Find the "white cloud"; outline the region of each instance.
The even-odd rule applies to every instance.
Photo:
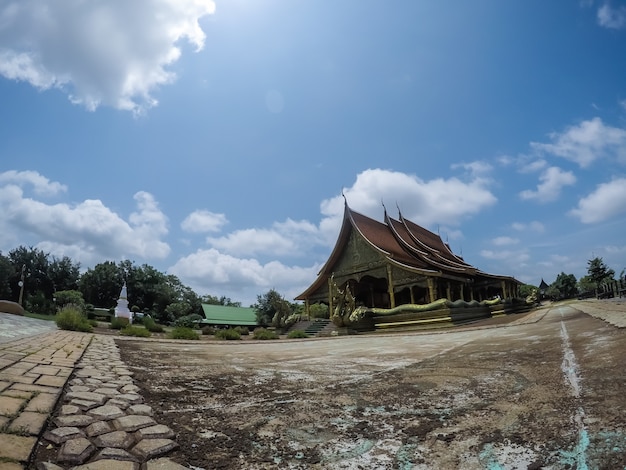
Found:
[[[221,253],[217,249],[200,250],[180,259],[167,271],[177,276],[200,294],[225,295],[236,301],[241,301],[244,306],[254,303],[258,294],[263,294],[271,288],[275,288],[288,299],[292,299],[303,291],[315,279],[320,266],[305,267],[287,266],[277,261],[272,261],[262,265],[258,260],[249,258],[240,258]]]
[[[137,256],[146,259],[161,259],[169,254],[171,247],[160,238],[168,233],[166,216],[160,211],[152,195],[145,192],[139,192],[134,196],[138,209],[130,215],[128,222],[105,206],[100,200],[86,200],[77,204],[70,205],[65,203],[47,204],[36,199],[25,197],[23,190],[15,184],[0,185],[0,213],[4,214],[0,221],[0,230],[3,234],[2,243],[6,244],[16,242],[23,243],[27,239],[33,238],[38,240],[37,245],[58,256],[71,255],[77,261],[84,263],[106,259],[120,259]],[[31,179],[35,181],[47,180],[36,173]],[[54,189],[59,183],[49,183]]]
[[[0,185],[5,184],[14,184],[22,188],[26,185],[32,185],[35,194],[43,196],[53,196],[67,191],[67,187],[57,182],[52,182],[47,178],[34,171],[21,171],[12,170],[0,173]]]
[[[483,257],[490,260],[504,261],[511,266],[515,266],[524,265],[530,258],[529,254],[524,250],[504,250],[500,251],[488,250],[482,250],[479,254]]]
[[[519,243],[519,239],[514,238],[505,236],[500,236],[502,237],[497,237],[493,239],[492,240],[492,244],[495,246],[502,246],[513,245]]]
[[[550,167],[544,171],[540,177],[541,182],[537,187],[537,191],[527,190],[520,192],[520,197],[524,200],[536,200],[542,203],[556,200],[559,197],[561,189],[565,186],[572,185],[576,182],[576,178],[572,172],[564,171],[557,167]]]
[[[492,172],[493,168],[489,163],[482,161],[475,161],[468,163],[460,163],[451,165],[451,169],[464,169],[468,174],[471,178],[479,178],[484,177]]]
[[[512,228],[518,231],[524,231],[528,230],[541,233],[545,231],[545,226],[541,222],[537,221],[532,221],[528,223],[524,223],[516,222],[512,224]]]
[[[582,122],[578,125],[567,128],[563,133],[550,133],[551,143],[543,143],[531,142],[531,146],[534,150],[565,158],[576,163],[581,167],[587,167],[597,159],[606,158],[614,158],[626,164],[626,130],[610,126],[604,124],[600,118],[596,117],[590,120]]]
[[[478,178],[466,182],[456,178],[443,179],[439,178],[428,181],[424,181],[413,175],[381,169],[368,169],[357,175],[356,180],[352,187],[343,190],[350,208],[381,221],[383,212],[381,201],[386,203],[390,213],[394,213],[396,203],[401,209],[403,216],[426,227],[436,224],[457,225],[464,219],[481,211],[497,202],[496,197],[487,189],[485,180]],[[320,226],[321,232],[336,234],[340,225],[344,202],[340,195],[321,202],[321,211],[325,217]]]
[[[229,254],[235,254],[239,256],[265,255],[278,256],[300,256],[314,245],[325,244],[318,228],[313,224],[307,221],[295,221],[288,219],[284,222],[277,222],[267,229],[257,228],[237,230],[223,237],[207,237],[207,243],[211,246]]]
[[[597,16],[598,23],[602,26],[611,29],[621,29],[626,27],[626,7],[621,6],[618,8],[614,8],[609,5],[609,3],[606,3],[598,9]]]
[[[579,218],[582,223],[595,223],[604,221],[610,218],[621,214],[626,213],[626,178],[619,178],[607,183],[600,184],[593,192],[579,201],[578,207],[570,211],[570,214]]]
[[[134,0],[130,2],[114,2],[92,1],[88,2],[62,1],[43,3],[37,0],[16,0],[5,2],[0,8],[0,74],[9,79],[24,81],[39,89],[59,88],[68,94],[71,101],[92,110],[104,105],[137,113],[158,104],[152,94],[158,87],[172,82],[176,75],[168,69],[181,55],[180,42],[185,39],[198,50],[203,48],[205,36],[199,24],[201,18],[214,12],[215,6],[213,0]]]
[[[547,166],[547,161],[543,159],[538,159],[529,163],[520,165],[519,169],[520,173],[532,173],[537,172],[543,169]]]
[[[229,222],[224,214],[214,213],[207,210],[197,210],[188,215],[181,224],[182,229],[188,232],[197,233],[214,232],[218,232]]]

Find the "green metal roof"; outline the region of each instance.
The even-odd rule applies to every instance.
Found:
[[[202,307],[205,319],[201,321],[202,324],[217,325],[230,325],[253,326],[257,325],[256,313],[254,308],[238,307],[225,306],[221,305],[202,304]]]

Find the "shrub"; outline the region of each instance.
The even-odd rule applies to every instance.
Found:
[[[94,329],[82,312],[82,308],[68,304],[57,313],[55,320],[57,325],[60,329],[73,331],[92,332]]]
[[[216,331],[216,330],[214,327],[210,326],[206,326],[201,329],[203,335],[214,335]]]
[[[179,327],[175,327],[169,335],[170,338],[175,339],[198,340],[199,336],[196,331],[191,328],[178,326]]]
[[[240,335],[245,336],[249,335],[249,333],[250,333],[248,328],[243,326],[237,326],[235,329]]]
[[[279,335],[275,332],[274,331],[263,328],[256,328],[253,334],[253,338],[259,340],[268,340],[279,339]]]
[[[230,328],[230,329],[219,330],[215,332],[215,337],[219,339],[228,340],[239,340],[241,337],[240,333],[235,329]]]
[[[150,337],[152,333],[145,328],[138,326],[134,326],[128,325],[120,330],[120,334],[125,336],[146,337]]]
[[[184,316],[178,318],[174,321],[173,326],[178,327],[184,327],[192,329],[198,322],[202,320],[201,316],[197,314],[192,314]]]
[[[110,328],[113,329],[120,330],[125,327],[129,325],[129,320],[128,318],[120,317],[114,317],[111,319],[111,323]]]
[[[287,336],[287,337],[291,339],[300,338],[308,338],[309,336],[305,331],[297,329],[290,331]]]
[[[162,325],[157,324],[151,317],[147,316],[146,315],[143,319],[143,324],[147,330],[153,333],[163,333],[164,329]]]

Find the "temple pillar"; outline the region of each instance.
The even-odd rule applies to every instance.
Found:
[[[334,308],[333,303],[333,294],[332,277],[329,277],[328,280],[329,300],[329,314],[332,316]]]
[[[427,278],[428,285],[430,302],[434,302],[436,299],[437,294],[437,290],[436,286],[432,277]]]
[[[460,286],[460,298],[461,300],[465,300],[464,293],[464,283],[461,283]]]
[[[305,300],[305,310],[307,317],[308,320],[310,320],[310,305],[309,300],[307,297]]]
[[[501,281],[502,297],[503,299],[507,297],[506,294],[506,283],[505,281]]]
[[[387,265],[388,288],[389,297],[390,301],[390,308],[394,308],[396,306],[395,303],[395,298],[392,273],[390,265]]]
[[[451,301],[452,300],[451,293],[451,285],[449,281],[447,282],[446,291],[446,298]]]
[[[415,304],[414,291],[414,286],[410,286],[410,300],[411,304]]]

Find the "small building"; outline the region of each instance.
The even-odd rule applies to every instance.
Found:
[[[200,326],[212,326],[218,328],[223,328],[240,326],[244,327],[253,328],[257,326],[256,312],[254,308],[238,307],[218,305],[208,304],[202,304],[203,313],[205,318],[199,322]]]
[[[403,217],[400,212],[397,219],[390,217],[385,209],[382,223],[350,209],[346,201],[342,226],[333,251],[312,285],[295,299],[305,301],[307,312],[310,304],[317,303],[328,303],[331,313],[335,307],[333,298],[337,288],[350,291],[356,306],[391,309],[406,304],[428,304],[440,299],[471,301],[481,301],[494,298],[507,299],[518,297],[521,282],[512,277],[486,273],[467,263],[459,256],[453,253],[448,244],[443,241],[440,236]]]

